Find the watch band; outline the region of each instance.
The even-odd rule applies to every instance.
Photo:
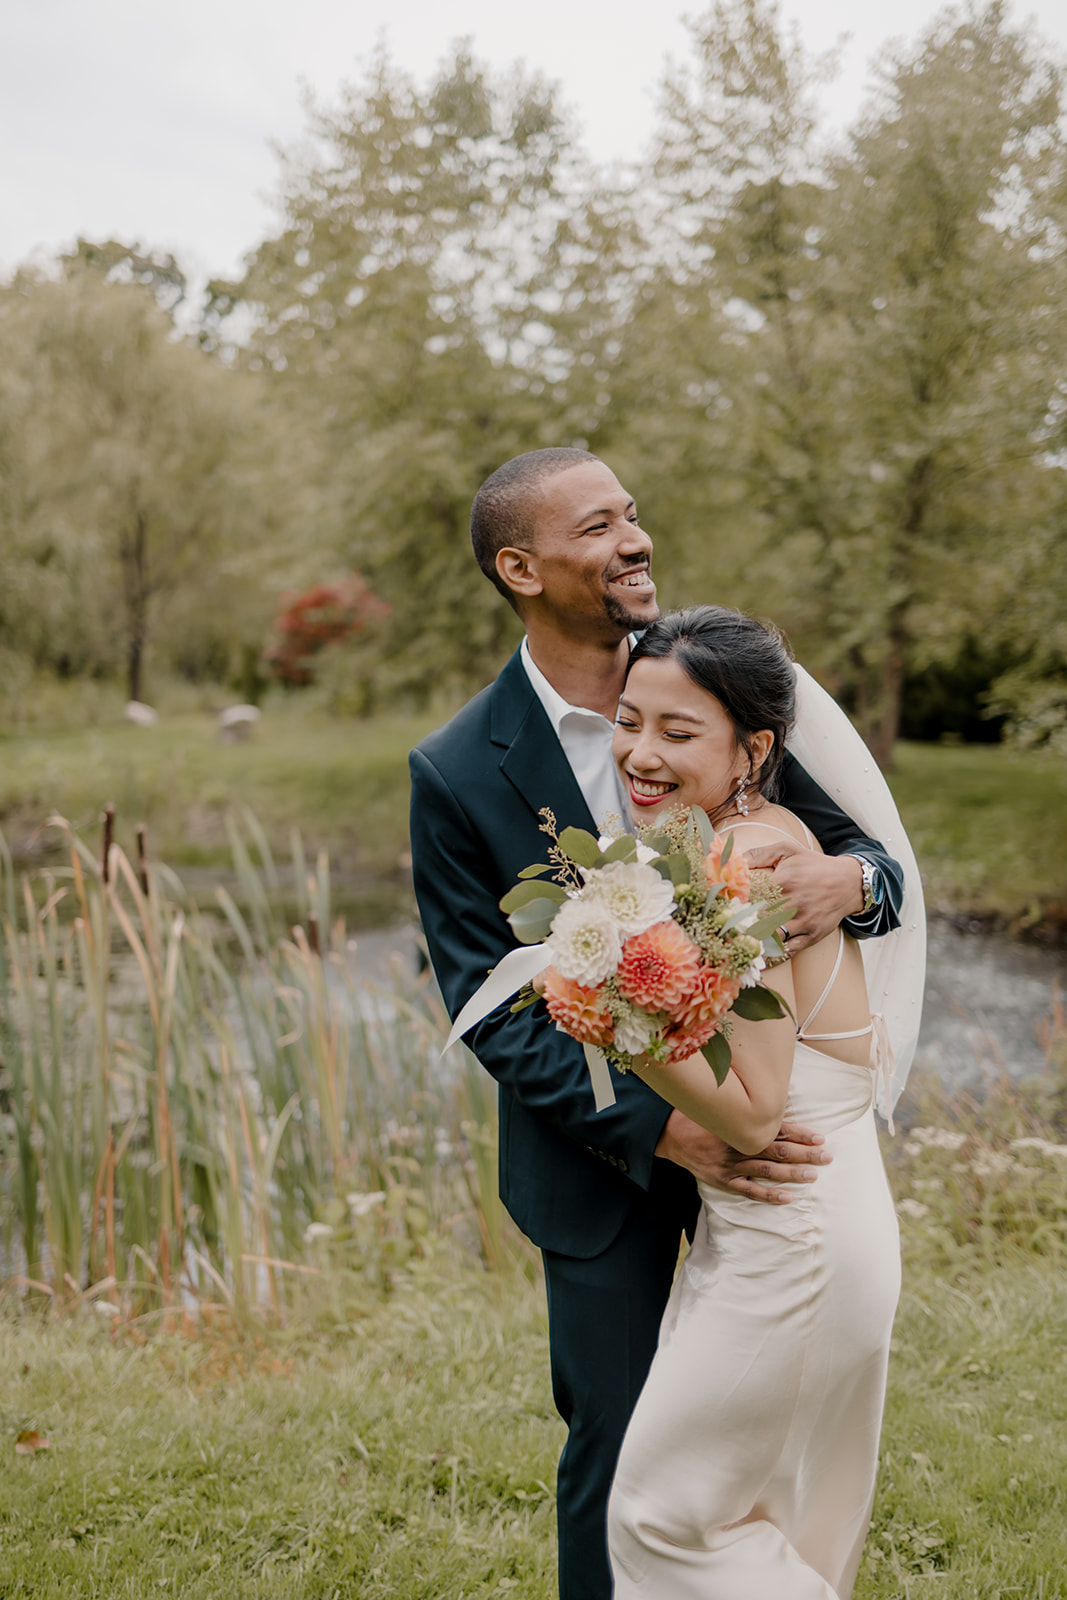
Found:
[[[880,903],[882,896],[882,887],[878,868],[865,857],[858,855],[853,857],[860,863],[862,876],[863,897],[863,906],[859,915],[866,915]]]

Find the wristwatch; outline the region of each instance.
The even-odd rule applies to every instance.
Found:
[[[879,869],[865,857],[857,855],[853,857],[860,863],[862,875],[863,900],[862,911],[856,915],[867,915],[881,902],[883,890]]]

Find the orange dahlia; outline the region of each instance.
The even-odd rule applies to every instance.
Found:
[[[603,1046],[610,1044],[613,1038],[613,1020],[603,1004],[603,992],[601,987],[586,987],[575,981],[563,977],[553,966],[545,972],[543,995],[550,1015],[561,1029],[579,1042]]]
[[[710,966],[701,966],[696,984],[674,1014],[676,1023],[683,1028],[714,1026],[731,1006],[739,993],[742,985],[739,977],[725,975],[721,970]]]
[[[664,1032],[663,1039],[666,1051],[662,1058],[664,1065],[672,1065],[698,1052],[704,1046],[717,1030],[718,1022],[709,1020],[704,1022],[694,1022],[687,1026],[673,1025]]]
[[[672,919],[657,924],[625,941],[616,977],[619,992],[640,1006],[653,1011],[673,1011],[699,980],[700,952],[688,935]]]
[[[710,883],[724,883],[728,892],[742,901],[749,901],[750,869],[743,853],[735,848],[723,867],[721,858],[729,836],[716,835],[705,861],[705,869]]]

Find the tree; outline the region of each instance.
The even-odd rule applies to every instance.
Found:
[[[566,132],[546,86],[516,74],[492,83],[462,47],[423,90],[378,57],[334,107],[309,106],[312,149],[289,156],[283,170],[284,230],[258,247],[240,284],[214,284],[205,337],[224,343],[236,311],[253,311],[254,331],[241,359],[250,370],[270,374],[279,404],[303,419],[317,440],[332,521],[329,567],[357,568],[392,609],[391,626],[349,657],[366,681],[368,707],[377,693],[463,692],[489,679],[518,632],[513,618],[473,564],[467,532],[470,501],[483,478],[511,454],[558,441],[559,407],[529,355],[537,312],[528,288],[557,206]]]
[[[838,685],[851,685],[868,739],[882,763],[891,761],[905,669],[957,651],[981,618],[994,619],[1010,588],[1019,554],[1062,504],[1062,471],[1053,463],[1064,425],[1056,403],[1067,351],[1062,320],[1065,171],[1060,79],[1031,38],[1007,28],[1000,4],[962,18],[946,13],[914,50],[885,60],[881,94],[842,153],[819,161],[808,103],[813,75],[797,48],[782,44],[773,7],[742,0],[714,8],[696,29],[697,70],[671,86],[660,156],[660,182],[686,224],[669,275],[687,308],[685,372],[693,401],[675,391],[673,410],[693,417],[703,398],[692,352],[702,347],[724,409],[717,455],[743,506],[750,604],[774,567],[789,583],[785,618]],[[695,430],[715,440],[715,418]]]
[[[37,661],[79,670],[122,664],[131,699],[143,697],[146,653],[166,605],[190,589],[202,610],[212,609],[212,589],[229,588],[228,626],[240,612],[241,560],[249,551],[257,514],[270,526],[269,497],[254,493],[258,472],[248,458],[250,444],[267,444],[256,432],[249,380],[222,367],[179,338],[145,287],[115,285],[79,260],[58,283],[23,274],[3,297],[0,331],[7,357],[2,385],[8,421],[4,493],[6,610],[19,609],[13,629]],[[264,624],[271,603],[261,604]]]

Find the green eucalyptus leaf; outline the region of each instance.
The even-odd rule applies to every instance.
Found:
[[[690,880],[692,871],[688,858],[683,852],[676,852],[665,858],[670,880],[677,886],[688,884]]]
[[[528,902],[508,915],[508,921],[516,938],[523,944],[536,944],[546,939],[559,908],[559,901],[545,897],[541,897]]]
[[[711,1067],[717,1084],[721,1087],[731,1067],[731,1051],[729,1041],[719,1031],[702,1047],[701,1052]]]
[[[690,816],[695,827],[703,850],[705,854],[711,849],[714,838],[714,830],[706,811],[698,806],[692,806]]]
[[[602,859],[604,863],[619,861],[630,861],[636,859],[637,847],[635,838],[628,834],[624,834],[614,841],[603,853]]]
[[[568,826],[561,834],[558,841],[559,847],[570,860],[581,866],[592,867],[601,863],[602,855],[597,840],[588,831]]]
[[[734,844],[734,835],[731,831],[727,836],[720,858],[720,869],[724,867],[732,856]]]
[[[746,935],[761,941],[772,934],[795,914],[795,908],[784,904],[770,912],[766,913],[749,928],[745,930]]]
[[[528,866],[517,874],[520,879],[528,879],[540,876],[553,870],[552,865],[545,863],[539,863]]]
[[[502,910],[506,913],[510,913],[537,899],[548,899],[560,905],[567,898],[566,891],[559,885],[551,883],[546,884],[535,881],[529,881],[517,885],[505,895],[499,903]]]
[[[788,1008],[785,1003],[777,993],[761,985],[741,989],[731,1009],[739,1016],[748,1020],[766,1020],[780,1018],[787,1014]]]
[[[656,852],[661,856],[669,853],[671,847],[669,839],[664,835],[650,835],[642,839],[647,848]]]

